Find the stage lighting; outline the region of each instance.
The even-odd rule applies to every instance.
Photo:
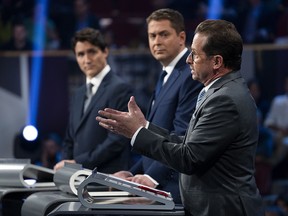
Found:
[[[31,125],[28,125],[24,127],[23,132],[23,137],[28,141],[32,141],[36,140],[38,136],[38,132],[36,128],[35,127]]]

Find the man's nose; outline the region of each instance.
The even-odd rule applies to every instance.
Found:
[[[190,65],[191,64],[193,63],[192,58],[192,56],[190,52],[186,59],[186,63]]]
[[[84,58],[85,63],[89,63],[91,60],[90,56],[89,55],[85,55]]]

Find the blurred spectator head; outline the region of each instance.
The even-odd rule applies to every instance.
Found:
[[[75,16],[79,18],[87,15],[87,14],[89,10],[89,1],[87,0],[74,0],[74,12]]]
[[[255,79],[253,79],[248,82],[248,87],[252,96],[256,102],[257,102],[260,97],[261,93],[260,91],[260,87],[258,81]]]
[[[15,22],[13,26],[13,36],[15,40],[16,45],[20,45],[24,43],[25,43],[25,42],[27,38],[27,33],[26,28],[24,24],[22,22],[18,21],[19,22]]]
[[[61,147],[62,141],[59,135],[54,133],[50,133],[52,134],[49,134],[45,137],[42,140],[41,144],[42,150],[41,165],[48,168],[53,168],[55,164],[61,160],[60,151],[61,153]]]
[[[275,202],[276,206],[278,206],[281,211],[282,213],[283,211],[283,215],[287,215],[288,213],[288,195],[286,191],[286,193],[284,192],[280,194],[279,195],[276,200]]]

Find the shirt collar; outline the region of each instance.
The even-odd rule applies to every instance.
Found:
[[[178,62],[187,51],[188,49],[186,47],[171,61],[173,62],[169,63],[169,65],[165,67],[163,67],[163,71],[164,70],[167,72],[168,76],[171,74],[174,68]]]
[[[164,69],[167,73],[167,74],[164,79],[164,83],[166,83],[166,82],[170,76],[175,67],[178,62],[183,56],[187,51],[188,49],[185,47],[173,60],[170,64],[169,62],[169,65],[165,67],[163,67],[163,71]]]
[[[99,86],[101,82],[111,69],[111,68],[108,64],[102,69],[103,70],[91,79],[87,78],[86,79],[86,84],[90,83],[90,82],[95,86]]]
[[[210,87],[218,80],[222,77],[220,77],[214,80],[208,85],[204,87],[206,93]]]

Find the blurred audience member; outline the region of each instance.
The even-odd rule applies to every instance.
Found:
[[[277,196],[273,204],[271,205],[267,205],[265,213],[265,216],[288,216],[288,196],[287,191],[285,191],[283,192]]]
[[[243,38],[243,42],[251,44],[252,43],[268,43],[273,41],[275,36],[275,30],[276,14],[278,2],[273,0],[265,0],[267,1],[259,0],[247,0],[243,1],[238,1],[238,9],[237,7],[238,15],[238,27]]]
[[[270,128],[275,132],[276,136],[282,139],[282,142],[286,141],[288,137],[288,76],[286,76],[284,80],[284,88],[285,92],[283,95],[279,95],[274,98],[272,102],[270,110],[265,121],[265,125]],[[288,143],[284,143],[288,145]]]
[[[248,87],[250,91],[252,96],[254,99],[258,109],[258,112],[260,112],[261,118],[261,124],[263,124],[263,121],[266,117],[266,115],[269,109],[269,105],[270,105],[268,101],[263,98],[262,93],[260,85],[257,79],[251,79],[248,83]]]
[[[282,0],[282,1],[279,6],[278,13],[279,13],[276,22],[276,34],[275,43],[282,44],[288,44],[288,0]]]
[[[1,4],[0,5],[0,30],[1,28],[0,35],[0,45],[1,45],[9,41],[12,35],[11,36],[12,22],[11,6],[4,3],[3,3]]]
[[[41,157],[41,161],[39,165],[52,169],[53,169],[54,165],[60,161],[61,159],[61,145],[62,141],[59,135],[55,134],[56,133],[52,133],[42,139],[41,144],[42,152]]]
[[[287,149],[288,141],[288,76],[286,76],[284,80],[284,87],[285,93],[282,95],[277,95],[273,100],[268,114],[266,118],[264,123],[266,127],[270,128],[274,134],[276,147],[278,152],[277,157],[277,166],[273,172],[275,173],[274,178],[288,178],[288,173],[287,169],[288,161]],[[278,162],[280,163],[278,166]]]
[[[15,20],[17,21],[13,22],[12,33],[12,37],[9,42],[5,43],[1,48],[1,50],[14,51],[23,51],[32,50],[33,47],[31,42],[29,41],[28,37],[27,30],[24,24],[21,20]]]
[[[261,195],[266,195],[270,193],[272,181],[272,172],[274,159],[272,158],[276,155],[274,155],[274,140],[273,135],[269,128],[266,128],[263,124],[262,117],[260,112],[257,112],[259,133],[259,137],[258,144],[256,152],[256,157],[255,164],[256,168],[255,177],[256,182]]]
[[[283,216],[287,216],[288,214],[288,196],[287,191],[282,193],[277,197],[277,198],[275,203],[278,208],[279,206],[280,212],[281,212]]]
[[[272,169],[273,165],[272,161],[274,149],[274,142],[273,135],[269,128],[265,127],[263,124],[263,117],[261,95],[260,87],[258,81],[255,79],[253,79],[248,82],[248,87],[252,96],[254,99],[257,106],[257,115],[259,134],[259,139],[256,154],[255,167],[256,165],[255,179],[259,190],[262,195],[270,194],[272,174]]]
[[[44,10],[43,3],[39,2],[36,2],[34,6],[30,12],[28,17],[26,18],[24,22],[26,26],[28,33],[29,40],[34,42],[37,46],[38,47],[43,47],[43,49],[48,50],[55,50],[59,48],[60,48],[60,39],[54,22],[49,16],[49,15],[45,16],[43,19],[39,19],[39,15],[40,16],[44,14]],[[35,33],[37,30],[37,26],[35,25],[40,25],[44,27],[44,31],[43,40],[36,40],[38,39]]]
[[[74,25],[74,30],[76,31],[81,29],[85,27],[90,27],[98,29],[100,28],[99,22],[99,18],[94,15],[90,10],[90,1],[88,0],[74,0],[74,21],[73,19]]]
[[[100,29],[100,24],[99,19],[96,15],[92,13],[90,5],[90,0],[74,0],[72,3],[72,14],[66,14],[65,16],[59,17],[59,21],[58,26],[59,32],[61,39],[61,47],[66,49],[67,48],[71,49],[70,45],[71,45],[69,40],[74,33],[75,32],[86,27],[90,27],[96,29]],[[65,28],[62,27],[65,26]]]

